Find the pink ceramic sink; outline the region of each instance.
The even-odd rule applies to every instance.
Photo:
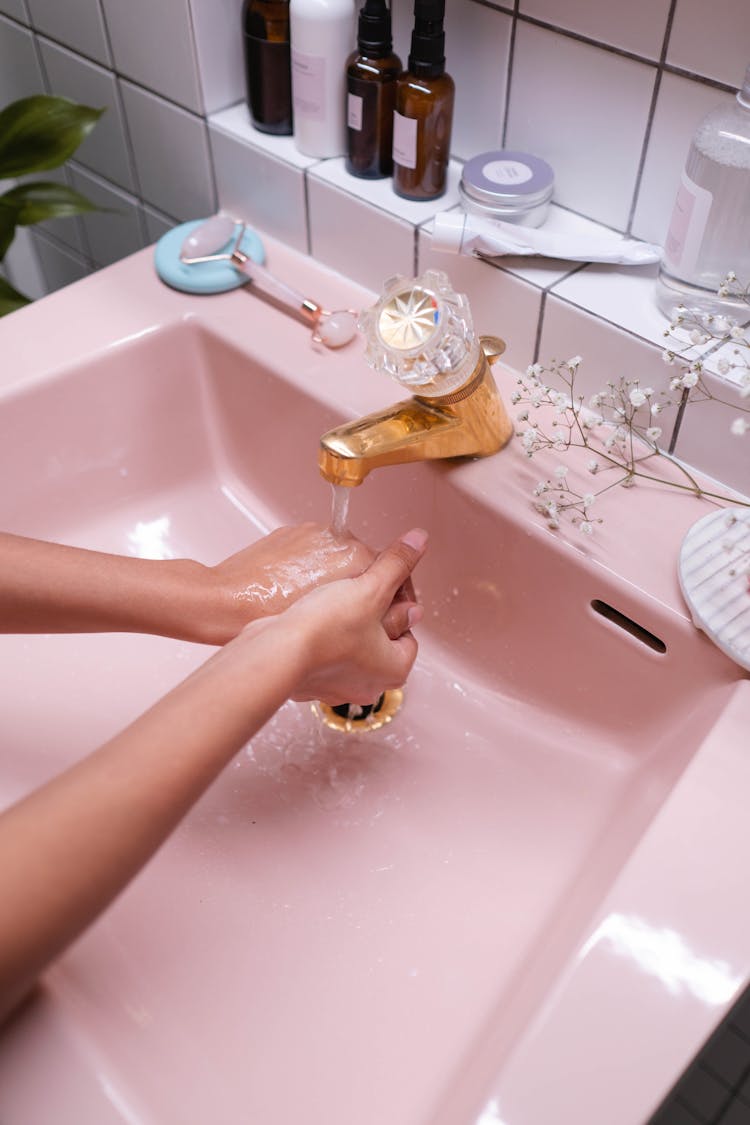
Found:
[[[327,730],[308,706],[288,704],[235,760],[113,908],[47,974],[42,990],[0,1039],[0,1119],[4,1125],[238,1125],[489,1125],[637,1125],[645,1119],[745,983],[750,965],[747,913],[734,886],[733,851],[750,843],[738,792],[750,781],[742,752],[750,711],[747,680],[689,624],[673,575],[679,536],[704,510],[653,490],[631,500],[589,551],[538,526],[527,500],[529,468],[513,448],[485,463],[381,469],[352,496],[351,527],[376,546],[416,523],[431,530],[431,549],[417,580],[426,608],[419,659],[400,712],[382,732],[348,735]],[[244,292],[208,299],[182,297],[158,285],[145,252],[10,319],[1,328],[9,361],[0,380],[0,526],[9,531],[115,552],[216,561],[278,524],[329,517],[331,496],[315,469],[318,437],[329,427],[400,394],[372,381],[356,346],[339,354],[314,350],[306,330]],[[0,720],[0,799],[7,804],[116,732],[206,656],[207,649],[151,636],[0,637],[4,700]],[[315,292],[352,302],[342,282],[278,247],[275,257]]]

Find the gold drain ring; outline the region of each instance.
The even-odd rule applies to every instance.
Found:
[[[371,709],[366,708],[361,709],[355,704],[344,705],[334,709],[331,705],[318,701],[312,704],[313,713],[330,729],[346,733],[368,732],[380,729],[391,721],[400,708],[403,701],[403,689],[390,689],[385,692]],[[345,707],[348,711],[341,714]],[[362,710],[365,714],[356,714]]]

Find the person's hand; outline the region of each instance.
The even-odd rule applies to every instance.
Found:
[[[279,614],[299,598],[317,586],[341,579],[360,575],[374,559],[376,553],[352,535],[337,536],[324,526],[309,522],[296,526],[282,527],[209,569],[212,588],[217,594],[220,607],[215,626],[215,643],[225,643],[250,621]]]
[[[335,706],[347,702],[364,705],[376,701],[385,689],[401,686],[405,681],[417,655],[417,644],[409,629],[421,619],[423,608],[412,599],[411,574],[426,549],[427,532],[415,528],[383,551],[360,576],[329,583],[308,593],[276,619],[283,627],[287,636],[302,644],[305,655],[301,663],[301,673],[291,695],[296,701],[321,700]],[[248,627],[248,633],[271,623],[259,622]]]

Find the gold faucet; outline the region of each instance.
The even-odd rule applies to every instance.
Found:
[[[512,436],[513,426],[500,397],[490,367],[505,350],[505,342],[496,337],[482,336],[476,364],[462,384],[451,393],[426,398],[416,394],[409,399],[329,431],[321,439],[319,454],[320,473],[332,484],[350,486],[360,485],[371,470],[382,466],[442,458],[487,456],[500,450]]]

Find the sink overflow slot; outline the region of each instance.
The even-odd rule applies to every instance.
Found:
[[[642,643],[657,653],[664,654],[667,650],[667,645],[658,637],[642,626],[607,603],[594,598],[590,603],[593,610],[634,637]]]

